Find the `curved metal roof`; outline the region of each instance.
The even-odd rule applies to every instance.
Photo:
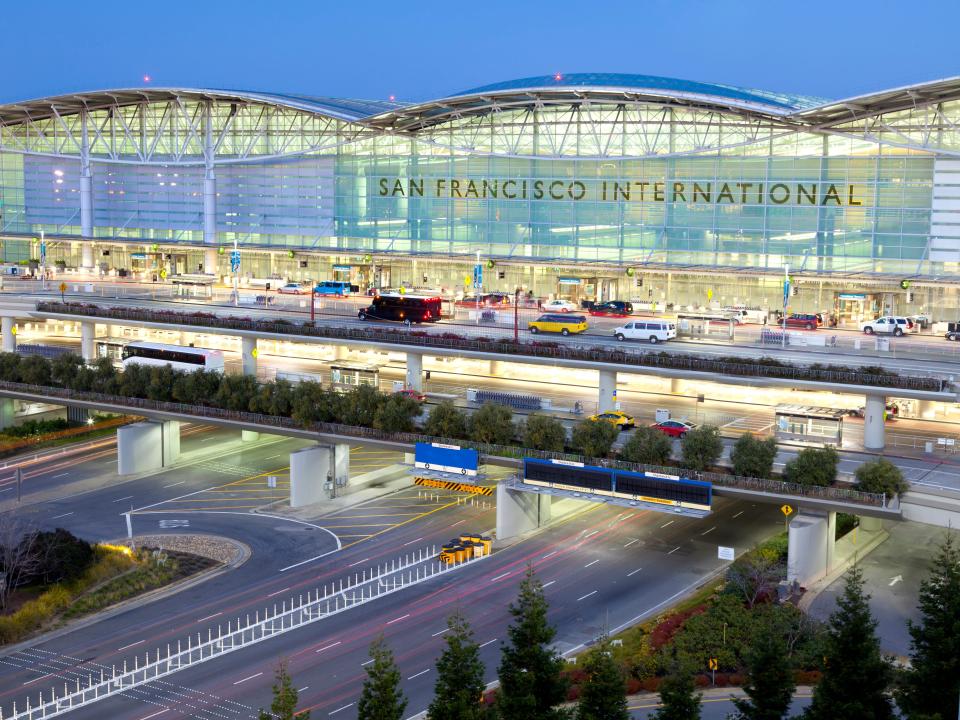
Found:
[[[960,99],[960,76],[946,78],[914,84],[825,103],[796,113],[794,117],[808,124],[820,126],[830,125],[934,103]]]

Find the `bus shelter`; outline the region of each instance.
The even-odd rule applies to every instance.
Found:
[[[842,443],[843,420],[847,411],[831,408],[795,405],[781,405],[775,409],[775,437],[779,440],[789,440],[832,445],[840,447]]]
[[[734,318],[721,314],[685,313],[677,313],[677,338],[708,339],[717,339],[733,341],[737,322]]]
[[[362,385],[368,385],[379,389],[379,367],[373,365],[357,364],[334,364],[330,366],[331,386],[335,389],[347,391],[351,390]]]

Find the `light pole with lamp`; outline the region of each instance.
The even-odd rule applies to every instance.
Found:
[[[41,289],[46,291],[46,278],[45,271],[46,255],[45,230],[40,231],[41,239],[40,237],[39,258],[39,267],[41,279]]]
[[[782,340],[782,347],[786,347],[787,331],[787,317],[788,301],[791,289],[790,284],[791,286],[789,275],[789,265],[787,262],[784,267],[783,297]]]
[[[479,325],[480,321],[480,299],[482,284],[482,268],[480,258],[480,250],[477,250],[476,255],[476,262],[474,270],[474,285],[476,297],[476,324]]]

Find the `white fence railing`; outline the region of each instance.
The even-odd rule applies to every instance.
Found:
[[[145,654],[106,669],[88,675],[85,681],[79,677],[66,683],[60,691],[55,687],[18,703],[13,703],[12,714],[5,714],[0,707],[0,720],[36,720],[54,717],[167,676],[184,669],[282,634],[476,562],[482,557],[451,565],[436,561],[436,547],[429,547],[352,575],[256,612],[207,630],[206,639],[200,632]]]

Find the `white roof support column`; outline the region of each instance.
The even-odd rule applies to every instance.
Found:
[[[212,115],[212,101],[208,100],[204,102],[203,116],[204,120],[204,149],[205,171],[203,202],[203,239],[205,244],[212,245],[217,244],[217,197],[216,178],[214,170],[214,161],[215,151]]]
[[[84,108],[80,113],[81,126],[79,191],[80,197],[80,216],[81,234],[83,241],[82,266],[86,269],[92,269],[93,263],[92,242],[94,235],[92,176],[90,164],[90,152],[88,132],[88,111]]]

